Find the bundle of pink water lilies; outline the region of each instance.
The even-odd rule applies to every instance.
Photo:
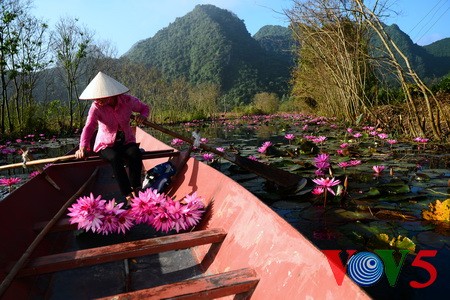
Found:
[[[151,189],[139,192],[139,196],[132,199],[131,205],[129,209],[123,209],[124,203],[116,203],[114,199],[109,200],[102,199],[101,195],[95,197],[92,193],[88,196],[81,196],[69,209],[70,224],[78,224],[78,229],[106,235],[112,233],[125,233],[131,229],[134,225],[141,224],[146,224],[159,231],[166,232],[173,230],[177,232],[181,230],[188,230],[198,224],[205,210],[203,199],[195,193],[185,196],[182,200],[178,201],[163,193],[159,193],[155,190]]]

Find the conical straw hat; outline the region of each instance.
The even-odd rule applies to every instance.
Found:
[[[82,93],[79,98],[83,100],[90,100],[104,98],[112,96],[119,95],[125,93],[129,91],[129,89],[114,79],[107,75],[101,72],[100,71],[88,85]]]

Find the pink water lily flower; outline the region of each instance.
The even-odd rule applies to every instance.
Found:
[[[167,197],[163,193],[158,193],[156,189],[147,189],[144,191],[140,191],[137,197],[133,198],[131,201],[131,213],[135,220],[137,224],[143,223],[152,224],[154,218],[155,218],[158,208],[163,205],[167,201]]]
[[[326,169],[330,167],[330,155],[326,153],[321,153],[323,154],[318,154],[314,159],[315,164],[316,168],[320,169],[321,170]]]
[[[324,193],[324,188],[320,186],[317,186],[310,192],[315,195],[320,195]]]
[[[183,213],[183,205],[178,201],[170,201],[167,209],[172,221],[173,227],[177,233],[181,230],[185,230],[189,227],[185,221]]]
[[[115,200],[113,199],[107,202],[106,202],[103,213],[104,213],[104,217],[102,221],[102,226],[100,232],[104,234],[115,233],[123,233],[123,234],[133,226],[132,220],[130,214],[124,209],[122,209],[123,203],[116,204]]]
[[[162,203],[162,205],[156,209],[155,216],[152,221],[151,224],[156,230],[159,230],[166,233],[170,231],[174,226],[174,223],[171,217],[170,213],[169,209],[168,211],[169,206],[168,202],[173,200],[169,199],[166,202]]]
[[[385,166],[381,165],[376,165],[372,167],[374,171],[376,174],[380,174],[385,168]]]
[[[323,178],[313,179],[312,181],[318,185],[318,186],[323,188],[327,190],[332,194],[335,195],[335,193],[331,187],[335,186],[340,184],[340,180],[334,178],[330,178],[326,177],[328,178]]]
[[[359,165],[362,163],[360,160],[352,160],[350,161],[346,161],[338,163],[338,166],[345,169],[345,168]]]
[[[427,138],[420,137],[416,137],[415,139],[414,137],[414,141],[420,143],[428,143],[429,139]]]
[[[393,139],[388,139],[387,142],[391,145],[398,143],[397,142],[397,140]]]
[[[178,232],[181,230],[187,230],[198,223],[204,211],[204,207],[202,199],[195,193],[188,195],[181,201],[176,201],[164,194],[148,188],[147,190],[139,192],[139,195],[132,200],[130,214],[134,218],[136,223],[146,223],[152,226],[157,230],[168,232],[173,229]]]
[[[258,148],[258,152],[261,153],[265,153],[269,147],[273,145],[273,143],[269,141],[267,141],[263,143],[261,147]]]
[[[131,209],[127,210],[123,209],[123,203],[117,204],[114,199],[109,201],[101,199],[101,195],[95,198],[92,193],[88,196],[81,197],[69,209],[70,224],[78,223],[78,228],[97,233],[107,234],[112,233],[126,233],[135,224],[144,223],[150,225],[156,229],[167,233],[171,230],[186,230],[195,225],[199,222],[204,212],[204,207],[203,200],[195,193],[187,196],[181,201],[176,201],[170,197],[153,189],[149,189],[139,192],[139,195],[131,200]]]
[[[356,166],[361,164],[362,163],[361,160],[351,160],[350,163],[351,166]]]
[[[21,182],[21,178],[15,177],[12,177],[8,178],[0,178],[0,185],[5,186],[11,187],[12,186],[17,184]]]
[[[194,193],[190,195],[186,195],[182,202],[186,204],[183,208],[183,215],[185,222],[188,227],[192,227],[198,224],[204,212],[205,207],[203,203],[203,199],[202,198],[198,196],[196,192],[194,192]]]
[[[289,133],[284,136],[289,142],[290,143],[295,139],[295,135],[291,133]]]
[[[12,177],[8,178],[0,178],[0,186],[7,186],[10,193],[12,192],[12,189],[14,185],[16,185],[21,182],[21,178],[15,177]]]
[[[327,192],[329,192],[333,195],[335,195],[335,193],[332,188],[332,187],[340,184],[340,180],[336,179],[334,177],[332,178],[321,178],[313,179],[313,182],[317,184],[317,187],[314,188],[313,193],[316,195],[323,193],[324,195],[324,207],[326,206],[327,196]]]
[[[204,206],[203,203],[203,199],[197,195],[197,192],[194,192],[194,193],[187,195],[183,198],[182,202],[188,205],[189,206]]]
[[[312,141],[317,144],[320,144],[326,141],[327,139],[327,137],[323,136],[319,136],[315,138]]]
[[[379,133],[378,136],[380,139],[387,139],[388,138],[388,134],[384,133]]]
[[[129,230],[134,225],[133,222],[133,217],[129,210],[126,210],[118,215],[118,220],[117,227],[118,225],[117,232],[118,233],[124,233]]]
[[[212,162],[214,159],[214,154],[210,153],[204,153],[202,156],[203,160],[207,162]]]
[[[91,192],[90,196],[86,196],[80,197],[68,210],[71,212],[67,215],[71,217],[69,221],[72,224],[78,223],[78,229],[83,229],[87,231],[91,230],[93,232],[100,232],[103,223],[104,213],[105,204],[106,200],[102,200],[102,196],[100,194],[96,199]]]
[[[171,145],[174,146],[182,146],[184,143],[184,141],[178,138],[174,138],[173,140],[172,138]]]
[[[125,210],[121,210],[120,208],[123,204],[124,203],[120,203],[120,205],[116,206],[115,204],[115,200],[113,199],[114,200],[107,201],[105,205],[103,210],[104,216],[102,221],[102,225],[99,231],[100,233],[104,234],[108,234],[116,231],[117,229],[117,214]]]

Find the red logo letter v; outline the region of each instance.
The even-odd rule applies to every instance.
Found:
[[[322,251],[327,258],[334,276],[337,284],[341,287],[346,272],[346,268],[345,264],[341,261],[340,256],[341,250],[322,250]],[[346,251],[348,255],[346,262],[356,251],[357,250],[355,250],[348,250]]]

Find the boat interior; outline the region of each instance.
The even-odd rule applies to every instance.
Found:
[[[137,138],[145,152],[143,164],[146,170],[169,159],[181,167],[167,193],[177,200],[194,191],[203,198],[206,208],[201,222],[190,231],[164,234],[144,225],[135,226],[128,233],[104,235],[77,230],[76,225],[70,225],[67,215],[67,206],[82,195],[102,195],[104,199],[121,199],[110,166],[99,160],[66,162],[54,164],[0,202],[0,237],[3,242],[0,260],[0,278],[2,282],[2,299],[211,299],[224,297],[230,299],[265,299],[309,297],[361,299],[368,296],[347,277],[341,286],[337,286],[329,265],[323,254],[296,230],[244,188],[218,171],[169,147],[138,128]]]

